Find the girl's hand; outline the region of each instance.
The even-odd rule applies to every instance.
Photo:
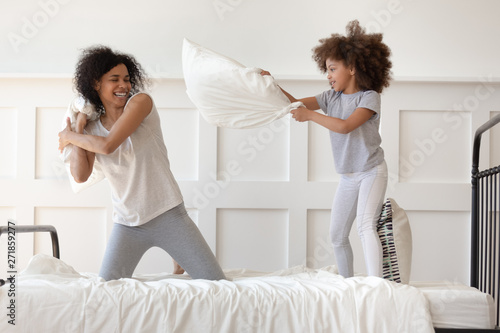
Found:
[[[65,149],[63,148],[69,144],[69,141],[67,141],[67,135],[65,135],[69,132],[72,132],[71,126],[71,122],[69,116],[66,120],[66,125],[65,129],[58,134],[59,138],[59,150],[61,153]]]
[[[302,122],[311,120],[311,113],[313,112],[315,112],[303,107],[302,107],[292,110],[291,111],[292,117],[297,121]]]
[[[262,70],[260,74],[263,76],[267,75],[271,76],[270,72],[266,71],[267,70]]]

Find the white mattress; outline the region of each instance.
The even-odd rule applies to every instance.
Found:
[[[57,259],[38,254],[30,262],[27,269],[19,275],[16,288],[16,328],[20,332],[61,332],[82,333],[105,332],[139,332],[143,333],[172,332],[208,333],[241,332],[271,333],[280,332],[367,332],[376,333],[399,332],[429,333],[434,332],[428,302],[423,294],[417,288],[374,277],[357,277],[345,279],[334,272],[331,268],[315,269],[299,266],[271,273],[264,273],[245,270],[225,270],[229,280],[216,281],[192,280],[186,275],[176,279],[170,275],[155,275],[105,282],[94,274],[76,272],[72,267]],[[5,310],[9,300],[5,289],[0,287],[0,303]],[[0,321],[0,332],[11,332],[13,327],[8,325],[5,319]]]
[[[439,328],[460,328],[493,329],[495,326],[495,307],[493,297],[476,289],[457,282],[443,281],[434,281],[432,282],[411,282],[410,284],[418,288],[425,295],[429,302],[434,327]]]
[[[434,331],[433,327],[454,328],[494,328],[494,306],[492,297],[459,283],[441,282],[413,282],[409,285],[400,284],[379,278],[361,276],[345,279],[337,274],[333,266],[316,269],[299,266],[271,273],[253,271],[242,269],[225,271],[228,281],[191,280],[188,275],[176,276],[168,274],[146,275],[106,282],[93,273],[79,273],[62,261],[45,255],[35,255],[26,270],[19,274],[16,287],[16,329],[5,320],[0,320],[0,332],[146,332],[215,332],[321,332],[325,331],[386,333],[390,332],[425,333]],[[0,288],[0,303],[4,309],[10,300],[6,288]]]

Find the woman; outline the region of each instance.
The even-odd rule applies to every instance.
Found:
[[[95,107],[100,116],[96,121],[87,121],[86,114],[78,113],[74,132],[68,119],[66,128],[59,133],[59,149],[72,145],[70,164],[71,173],[76,182],[85,182],[91,174],[96,161],[112,187],[113,219],[114,224],[99,275],[107,280],[131,277],[140,259],[149,248],[156,246],[165,250],[194,278],[216,280],[225,279],[224,273],[197,227],[187,214],[179,187],[171,172],[166,148],[163,141],[158,112],[150,95],[139,91],[144,88],[147,80],[142,68],[132,56],[115,52],[107,47],[99,46],[84,50],[76,68],[75,81],[76,90]]]

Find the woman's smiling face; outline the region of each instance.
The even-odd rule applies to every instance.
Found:
[[[131,89],[131,85],[129,73],[127,67],[123,64],[119,64],[103,75],[96,85],[96,89],[105,108],[107,107],[124,107],[129,97]]]

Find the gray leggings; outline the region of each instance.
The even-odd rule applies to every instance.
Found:
[[[154,246],[160,247],[172,256],[186,271],[194,279],[216,280],[225,279],[225,275],[208,245],[197,227],[188,215],[183,203],[140,226],[131,227],[115,223],[108,243],[99,275],[106,280],[112,280],[122,278],[130,278],[140,260],[146,251]]]

